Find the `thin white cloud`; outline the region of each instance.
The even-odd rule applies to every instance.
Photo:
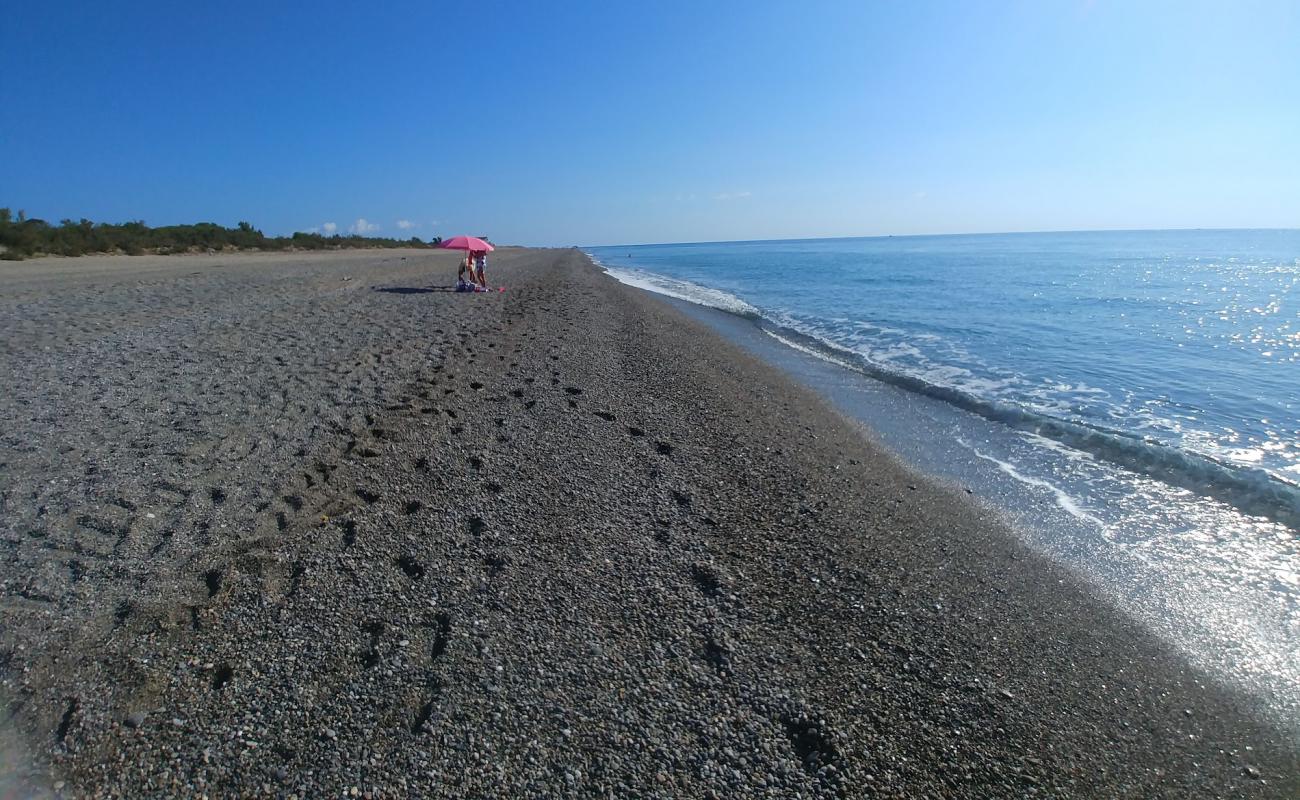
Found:
[[[402,230],[408,230],[413,228],[417,225],[409,220],[402,219],[396,222],[396,227]]]
[[[335,222],[327,222],[322,224],[321,229],[325,235],[332,235],[336,233],[339,228]]]
[[[371,223],[363,218],[358,218],[354,224],[348,229],[354,234],[363,235],[377,231],[381,228],[378,224]]]
[[[752,192],[748,191],[739,191],[737,192],[725,192],[714,195],[714,199],[720,201],[726,201],[736,199],[748,198],[752,196]]]

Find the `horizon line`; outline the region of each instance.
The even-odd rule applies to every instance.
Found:
[[[1246,231],[1273,232],[1300,232],[1300,227],[1181,227],[1177,228],[1123,228],[1038,230],[1018,231],[980,231],[929,233],[849,235],[777,238],[765,239],[744,239],[646,242],[637,243],[593,244],[569,245],[578,249],[602,247],[639,247],[679,245],[738,244],[770,242],[809,241],[830,241],[854,239],[917,238],[969,236],[997,236],[1100,233],[1146,233],[1206,231],[1211,232]]]

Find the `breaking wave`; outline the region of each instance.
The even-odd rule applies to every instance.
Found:
[[[727,292],[702,286],[687,281],[670,278],[641,270],[610,267],[596,262],[607,274],[624,284],[672,297],[699,305],[713,308],[748,319],[757,320],[762,316],[758,309],[735,296]]]

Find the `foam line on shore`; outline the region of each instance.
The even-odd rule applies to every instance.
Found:
[[[957,438],[958,443],[968,448],[976,457],[994,464],[998,469],[1021,483],[1047,490],[1053,495],[1056,503],[1061,509],[1077,519],[1094,524],[1104,531],[1107,526],[1105,522],[1082,507],[1075,498],[1056,485],[1046,480],[1026,475],[1019,471],[1014,464],[987,454],[963,439]]]
[[[639,270],[610,267],[596,262],[607,274],[624,284],[700,305],[714,308],[746,318],[757,320],[762,316],[760,311],[752,305],[729,293],[690,282],[671,278]]]

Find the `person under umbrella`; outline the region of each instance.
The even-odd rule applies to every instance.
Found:
[[[473,251],[467,251],[465,257],[459,264],[457,279],[458,284],[466,283],[465,277],[468,272],[469,282],[475,282],[474,265],[474,255]]]
[[[464,271],[469,270],[471,282],[478,285],[480,291],[488,291],[485,276],[486,252],[496,249],[488,242],[479,238],[461,235],[442,241],[439,246],[444,249],[466,250],[466,258],[461,264],[458,273],[458,284],[463,282]],[[478,263],[476,264],[476,255],[478,255]]]
[[[485,276],[485,271],[487,260],[487,253],[483,250],[475,251],[474,258],[474,266],[473,277],[475,277],[479,285],[485,289],[489,288]]]

